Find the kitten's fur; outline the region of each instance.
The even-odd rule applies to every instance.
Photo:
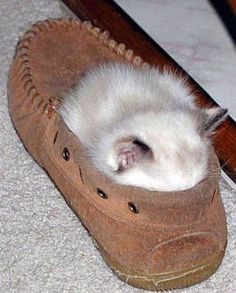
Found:
[[[69,128],[76,134],[87,149],[95,166],[101,171],[120,184],[139,186],[150,190],[167,191],[190,189],[207,175],[208,152],[209,146],[209,135],[225,117],[227,111],[218,107],[210,109],[200,110],[194,103],[195,98],[190,92],[184,80],[178,78],[169,72],[160,73],[156,68],[141,70],[130,65],[118,64],[107,64],[89,71],[72,92],[64,97],[64,102],[59,111]]]

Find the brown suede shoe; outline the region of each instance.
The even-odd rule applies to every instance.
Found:
[[[152,290],[178,288],[188,286],[204,280],[216,271],[222,260],[225,251],[227,234],[225,214],[219,191],[219,177],[207,178],[190,190],[182,192],[152,192],[139,188],[117,185],[99,173],[91,164],[84,149],[77,138],[67,127],[55,110],[59,103],[58,97],[78,80],[88,68],[100,63],[110,61],[129,62],[141,67],[146,65],[140,58],[134,55],[132,50],[126,50],[124,44],[118,44],[108,36],[108,32],[102,32],[87,22],[83,23],[76,20],[47,20],[33,26],[18,44],[11,68],[9,79],[9,106],[14,124],[25,146],[35,159],[48,173],[64,195],[65,199],[89,230],[105,260],[120,278],[134,286]],[[219,163],[213,150],[210,161],[210,171],[219,170]]]

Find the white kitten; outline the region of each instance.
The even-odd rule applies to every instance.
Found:
[[[191,94],[184,81],[178,78],[169,72],[160,73],[157,69],[137,69],[131,65],[119,64],[107,64],[88,71],[84,78],[82,78],[76,88],[64,98],[63,104],[59,111],[69,128],[76,134],[87,149],[95,166],[101,171],[120,184],[131,185],[159,191],[173,191],[189,189],[202,180],[207,174],[209,140],[208,136],[225,117],[227,111],[218,107],[202,110],[194,104],[195,97]]]

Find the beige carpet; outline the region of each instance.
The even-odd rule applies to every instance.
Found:
[[[95,248],[89,235],[68,207],[60,194],[45,172],[36,164],[25,150],[16,134],[10,119],[7,106],[7,75],[10,62],[19,36],[34,22],[50,17],[68,16],[68,11],[61,5],[59,0],[0,0],[0,96],[1,100],[0,115],[0,248],[0,292],[5,293],[66,292],[115,292],[119,293],[134,292],[144,292],[123,283],[115,276],[103,261],[99,253]],[[236,292],[236,225],[235,221],[236,199],[236,193],[222,179],[221,183],[222,195],[226,210],[228,220],[229,240],[226,256],[218,272],[208,280],[191,288],[175,291],[178,292],[223,292],[227,293]]]

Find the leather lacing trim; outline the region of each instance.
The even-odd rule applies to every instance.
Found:
[[[122,43],[117,43],[114,39],[110,38],[110,34],[107,30],[103,31],[99,28],[92,25],[90,21],[81,22],[80,20],[70,19],[65,20],[61,19],[49,19],[44,21],[40,21],[33,25],[24,35],[17,45],[15,55],[15,64],[16,68],[15,79],[19,79],[24,90],[27,96],[25,103],[28,107],[35,107],[42,110],[42,113],[46,113],[50,118],[58,102],[55,97],[50,98],[49,101],[45,100],[38,92],[33,82],[33,76],[30,64],[29,56],[31,41],[39,35],[59,27],[67,28],[68,30],[77,29],[87,32],[94,38],[118,55],[135,66],[141,68],[145,68],[149,67],[149,64],[143,61],[141,57],[134,54],[134,51],[130,49],[126,49],[126,46]],[[129,209],[134,213],[138,213],[139,211],[133,203],[129,202],[128,205]],[[69,150],[65,147],[62,154],[63,158],[67,161],[69,160]],[[109,198],[102,190],[97,190],[97,193],[103,198]],[[57,132],[53,142],[55,144],[57,138],[58,132]],[[79,169],[82,182],[83,182],[82,171]]]
[[[37,90],[33,82],[32,70],[31,69],[29,57],[30,47],[32,39],[43,33],[56,28],[61,27],[72,29],[79,29],[87,32],[101,43],[123,58],[128,61],[135,66],[141,68],[145,68],[150,66],[148,63],[144,62],[142,58],[134,54],[133,50],[129,49],[122,43],[117,43],[114,39],[110,38],[110,34],[107,30],[103,31],[99,28],[92,25],[90,21],[86,21],[82,22],[76,19],[46,19],[48,20],[36,22],[24,35],[17,45],[15,54],[16,64],[17,68],[15,78],[19,78],[22,83],[27,96],[27,106],[34,106],[37,108],[44,108],[47,103],[40,95]]]

